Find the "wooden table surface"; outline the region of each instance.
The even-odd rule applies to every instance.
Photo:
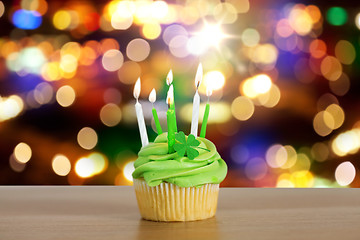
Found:
[[[265,189],[243,188],[221,188],[218,209],[216,217],[207,220],[182,223],[161,223],[142,220],[138,211],[133,187],[105,186],[87,186],[83,187],[67,186],[2,186],[0,190],[0,239],[28,240],[57,239],[65,240],[70,239],[99,239],[103,240],[112,239],[137,239],[158,240],[169,239],[173,240],[182,239],[274,239],[278,240],[285,239],[342,239],[360,239],[360,189]]]

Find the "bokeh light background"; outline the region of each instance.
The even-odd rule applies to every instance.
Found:
[[[360,109],[359,83],[360,27],[360,8],[354,8],[350,2],[346,5],[335,5],[327,1],[316,1],[316,5],[294,1],[237,0],[137,1],[68,1],[18,0],[0,2],[0,184],[59,184],[82,185],[91,184],[132,185],[133,162],[141,145],[134,109],[133,86],[139,75],[142,81],[140,101],[143,106],[150,142],[157,136],[148,95],[154,87],[157,92],[156,106],[163,129],[166,128],[165,112],[167,108],[165,101],[167,89],[165,79],[169,69],[173,70],[178,128],[188,133],[190,129],[195,72],[200,61],[204,66],[204,78],[200,88],[201,98],[200,121],[203,116],[207,85],[215,89],[210,99],[211,107],[207,135],[216,145],[229,167],[229,174],[221,186],[280,187],[359,187]]]

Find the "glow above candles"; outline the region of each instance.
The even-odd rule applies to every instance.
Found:
[[[150,94],[149,96],[149,100],[152,104],[153,108],[152,107],[152,112],[154,119],[155,124],[157,131],[158,134],[162,134],[162,130],[159,120],[157,112],[154,106],[154,102],[156,101],[156,93],[155,89],[153,89]]]
[[[198,89],[201,83],[203,75],[203,70],[201,62],[198,67],[195,79],[195,83],[196,91],[193,100],[193,110],[192,115],[191,130],[191,134],[192,134],[196,137],[197,137],[198,129],[199,109],[200,103],[200,97],[198,91]]]
[[[212,94],[212,89],[208,88],[207,88],[206,92],[207,98],[208,96],[207,103],[205,109],[204,115],[203,119],[202,124],[200,135],[200,137],[205,138],[206,135],[206,131],[208,119],[210,110],[209,99]]]
[[[171,85],[167,94],[166,102],[168,105],[167,115],[168,135],[168,151],[169,153],[173,153],[174,152],[174,148],[173,147],[175,143],[175,137],[176,129],[175,131],[176,125],[176,121],[175,110],[170,107],[173,102],[174,102],[173,93],[173,85]]]
[[[140,94],[141,88],[140,78],[139,77],[134,87],[133,95],[136,100],[135,108],[136,112],[137,120],[140,134],[142,145],[143,147],[149,144],[146,127],[143,112],[142,107],[138,100]]]

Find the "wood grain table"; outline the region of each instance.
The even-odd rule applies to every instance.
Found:
[[[182,239],[274,239],[278,240],[285,239],[338,239],[360,239],[360,189],[271,189],[237,188],[221,188],[218,209],[216,217],[206,220],[193,222],[165,223],[142,220],[139,214],[133,187],[120,186],[26,186],[2,186],[0,190],[0,240],[12,239],[16,240],[69,239],[99,239],[103,240],[112,239],[137,239],[158,240],[169,239],[173,240]]]

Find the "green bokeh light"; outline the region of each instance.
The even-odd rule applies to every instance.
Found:
[[[340,26],[346,23],[348,18],[348,17],[347,13],[345,9],[341,7],[331,7],[327,12],[327,17],[326,15],[327,20],[331,25]]]

